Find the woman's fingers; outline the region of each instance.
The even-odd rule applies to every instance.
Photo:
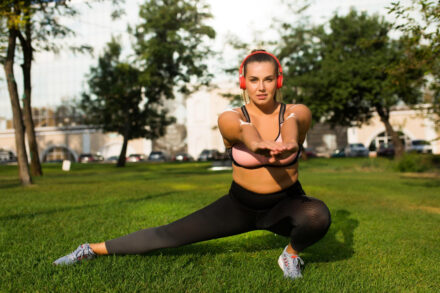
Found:
[[[286,147],[282,144],[276,142],[270,141],[262,141],[262,142],[257,143],[255,152],[266,156],[275,156],[281,153],[286,150]]]

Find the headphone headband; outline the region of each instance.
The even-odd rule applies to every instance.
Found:
[[[248,58],[254,55],[259,54],[265,54],[270,56],[275,60],[278,65],[278,69],[277,88],[281,88],[282,86],[283,78],[283,74],[282,67],[279,61],[276,56],[268,52],[264,51],[257,51],[253,52],[247,56],[245,58],[242,62],[239,69],[239,74],[240,88],[242,89],[246,89],[245,78],[243,75],[243,68],[245,63]]]

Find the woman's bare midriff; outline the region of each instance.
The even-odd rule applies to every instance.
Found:
[[[286,167],[264,167],[253,169],[249,169],[233,165],[233,180],[241,186],[253,192],[262,194],[273,193],[288,188],[296,182],[298,178],[298,162],[294,165]]]

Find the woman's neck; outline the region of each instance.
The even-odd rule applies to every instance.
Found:
[[[258,105],[250,101],[251,102],[247,105],[248,109],[249,109],[257,115],[270,115],[274,113],[278,107],[279,103],[277,101],[273,101],[273,103],[269,103],[264,105]]]

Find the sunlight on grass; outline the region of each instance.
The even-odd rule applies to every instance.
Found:
[[[79,292],[102,291],[195,292],[284,292],[288,291],[317,292],[386,292],[415,291],[432,292],[440,288],[440,251],[437,246],[440,241],[440,182],[436,176],[407,175],[395,172],[389,159],[342,159],[315,159],[300,163],[300,180],[307,193],[326,202],[332,214],[332,226],[324,238],[300,254],[306,262],[303,279],[292,282],[283,278],[276,259],[289,240],[266,231],[256,231],[181,247],[150,252],[145,255],[109,256],[69,267],[52,267],[51,261],[75,249],[79,243],[108,240],[140,229],[169,223],[201,208],[227,193],[231,180],[231,172],[209,172],[210,163],[168,164],[131,164],[122,169],[109,165],[87,165],[73,164],[71,173],[62,172],[59,164],[44,165],[45,177],[35,178],[36,184],[28,189],[18,185],[16,166],[0,166],[0,258],[0,291],[62,291]]]

